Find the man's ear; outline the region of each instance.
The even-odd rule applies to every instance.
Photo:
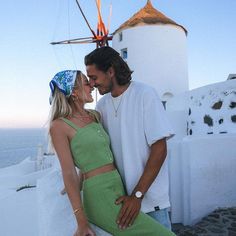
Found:
[[[116,76],[115,75],[115,71],[113,67],[111,66],[108,70],[108,74],[112,77]]]

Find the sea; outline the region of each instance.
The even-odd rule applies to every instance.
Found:
[[[43,152],[47,152],[48,140],[47,130],[38,128],[39,129],[0,129],[0,168],[6,167],[12,165],[17,164],[23,160],[28,157],[37,157],[38,147],[42,145]]]

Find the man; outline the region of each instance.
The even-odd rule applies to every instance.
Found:
[[[100,94],[104,95],[99,101],[96,109],[101,113],[101,120],[106,130],[110,135],[112,151],[113,151],[117,166],[126,187],[127,192],[127,196],[122,196],[116,200],[116,204],[123,204],[117,220],[118,225],[122,228],[126,228],[132,224],[140,209],[170,229],[171,227],[168,212],[168,208],[170,207],[168,190],[169,186],[167,164],[165,160],[167,152],[166,145],[166,138],[173,134],[166,117],[163,106],[154,88],[136,81],[131,81],[131,76],[132,72],[126,63],[115,50],[109,47],[103,47],[95,50],[85,57],[85,63],[88,76],[90,80],[90,85],[97,88]]]

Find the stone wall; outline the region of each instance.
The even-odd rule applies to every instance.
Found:
[[[194,135],[217,134],[232,133],[236,133],[236,80],[231,80],[207,86],[192,90],[188,94],[188,107],[186,107],[188,112],[187,125],[187,135]]]

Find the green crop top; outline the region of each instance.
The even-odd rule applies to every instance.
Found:
[[[99,122],[93,122],[81,128],[79,127],[69,120],[65,118],[61,118],[63,121],[76,130],[76,134],[74,136],[71,140],[70,144],[71,150],[75,165],[84,173],[100,167],[108,164],[113,163],[113,155],[110,148],[110,140],[108,135],[105,131],[102,126]]]

